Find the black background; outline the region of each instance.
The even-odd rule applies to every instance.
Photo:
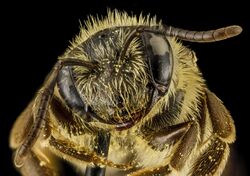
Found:
[[[195,51],[199,59],[198,64],[205,78],[210,89],[218,95],[230,111],[235,121],[237,132],[237,141],[235,145],[238,155],[247,166],[250,160],[247,156],[249,145],[247,142],[249,140],[248,121],[249,116],[248,112],[249,108],[249,66],[248,62],[249,58],[249,19],[250,13],[244,0],[239,0],[235,2],[224,1],[204,1],[194,2],[188,1],[187,3],[179,2],[154,0],[150,1],[109,1],[105,0],[101,1],[90,0],[89,2],[85,1],[73,1],[65,3],[59,2],[56,5],[55,2],[18,3],[12,2],[1,6],[1,56],[0,67],[1,75],[0,79],[1,83],[1,90],[0,94],[1,98],[0,132],[1,136],[0,141],[0,176],[11,176],[18,175],[13,168],[11,161],[12,154],[8,146],[8,142],[9,132],[15,119],[25,107],[41,84],[55,62],[58,56],[62,54],[69,44],[69,41],[79,32],[79,20],[84,21],[89,14],[98,14],[105,15],[108,7],[112,9],[116,8],[120,10],[125,10],[136,15],[140,13],[156,15],[166,24],[182,28],[193,30],[208,30],[233,24],[237,24],[242,26],[244,30],[240,36],[221,42],[205,44],[193,43],[184,43]]]

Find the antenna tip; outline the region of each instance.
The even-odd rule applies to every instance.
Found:
[[[228,36],[233,37],[239,35],[243,30],[241,26],[235,25],[231,25],[233,26],[229,26],[226,28],[226,32]]]

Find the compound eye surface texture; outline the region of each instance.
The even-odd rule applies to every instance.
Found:
[[[172,51],[169,43],[165,36],[158,34],[147,32],[143,34],[143,39],[146,51],[146,54],[148,58],[149,66],[151,74],[155,82],[162,85],[167,86],[169,83],[171,78],[172,72],[173,63],[172,58]]]
[[[62,96],[67,103],[68,106],[73,109],[73,108],[80,109],[84,109],[85,106],[82,100],[81,99],[79,94],[74,84],[74,80],[72,80],[72,76],[71,71],[72,68],[68,66],[65,67],[60,70],[58,77],[58,81],[59,91]]]

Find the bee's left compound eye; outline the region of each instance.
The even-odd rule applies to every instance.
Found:
[[[167,39],[164,35],[151,32],[143,32],[142,35],[147,57],[151,76],[153,77],[153,81],[158,84],[165,86],[169,85],[172,73],[173,65],[172,50],[170,45]]]

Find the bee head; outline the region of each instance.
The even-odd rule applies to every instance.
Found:
[[[92,116],[102,122],[119,126],[126,128],[133,125],[147,114],[158,98],[167,91],[171,77],[173,67],[172,52],[169,42],[163,34],[158,34],[151,32],[144,32],[141,28],[129,27],[118,27],[105,29],[96,33],[71,52],[75,58],[78,53],[84,54],[85,61],[95,63],[95,67],[89,68],[78,66],[70,66],[63,68],[59,75],[59,89],[62,95],[72,109],[77,107],[87,112],[91,112]],[[72,86],[71,90],[65,89]]]
[[[68,106],[80,115],[85,121],[92,122],[114,126],[118,129],[126,129],[134,125],[149,113],[156,103],[169,92],[171,88],[170,83],[173,82],[174,62],[172,47],[167,38],[173,36],[183,40],[199,42],[212,42],[234,36],[240,32],[239,27],[233,26],[212,31],[202,32],[184,30],[158,24],[150,25],[143,24],[120,25],[111,26],[112,20],[109,21],[105,22],[107,27],[93,33],[86,39],[81,42],[66,54],[64,58],[74,58],[82,60],[84,62],[90,62],[95,66],[90,68],[81,66],[69,66],[63,67],[58,76],[58,83],[59,91]],[[123,20],[117,21],[121,23]],[[128,21],[127,15],[125,18]]]

